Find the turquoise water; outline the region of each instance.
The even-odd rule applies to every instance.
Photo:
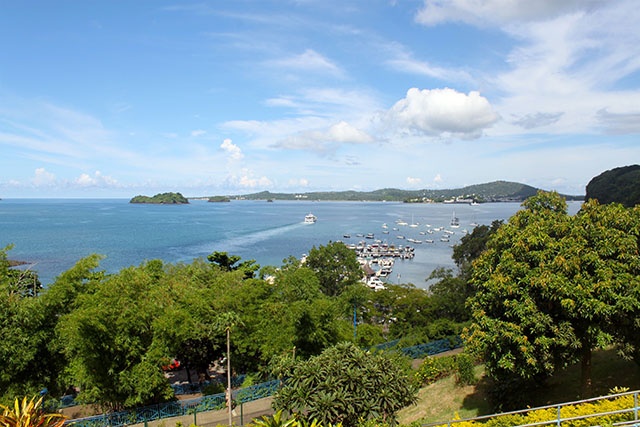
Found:
[[[413,260],[397,261],[392,274],[386,281],[396,283],[413,283],[421,288],[426,286],[425,280],[434,269],[440,267],[454,268],[451,245],[457,243],[465,230],[472,231],[472,223],[489,224],[496,219],[509,219],[521,206],[516,203],[495,203],[478,205],[414,204],[370,202],[252,201],[233,201],[229,203],[211,203],[196,200],[187,205],[147,205],[131,204],[125,199],[5,199],[0,201],[0,246],[15,245],[8,258],[28,262],[30,268],[38,272],[45,286],[81,258],[93,253],[105,255],[100,267],[110,272],[151,259],[159,259],[169,262],[188,262],[216,251],[223,251],[240,256],[244,259],[254,259],[261,265],[281,265],[283,260],[290,256],[300,257],[313,247],[340,240],[351,243],[365,239],[357,234],[374,233],[375,237],[390,244],[414,245],[416,255]],[[441,231],[430,235],[419,234],[435,227],[445,227],[455,232],[448,243],[440,241]],[[434,239],[434,244],[410,244],[405,238]],[[304,215],[311,212],[319,218],[315,224],[303,224]],[[456,230],[448,227],[454,211],[461,223]],[[417,227],[395,225],[396,220],[417,223]],[[580,204],[570,204],[570,211],[576,212]],[[383,234],[382,225],[387,223],[389,234]]]

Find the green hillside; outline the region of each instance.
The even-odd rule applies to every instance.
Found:
[[[612,169],[604,172],[591,180],[586,187],[586,199],[596,199],[602,204],[615,203],[620,203],[627,207],[631,207],[640,203],[640,165],[631,165]]]
[[[455,189],[433,190],[428,189],[414,190],[404,190],[392,188],[386,188],[368,192],[352,191],[324,192],[289,193],[274,193],[267,191],[243,195],[240,198],[251,200],[303,200],[338,201],[397,201],[418,203],[425,202],[441,202],[454,200],[484,202],[520,202],[537,193],[537,188],[524,184],[505,181],[495,181],[490,183],[473,185]],[[582,200],[584,196],[564,195],[567,200]]]

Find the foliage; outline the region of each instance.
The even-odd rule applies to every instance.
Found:
[[[474,367],[475,365],[472,356],[466,353],[462,353],[455,356],[456,373],[456,383],[459,385],[472,385],[476,383],[477,379],[474,373]]]
[[[0,405],[1,414],[0,415],[0,426],[5,427],[62,427],[65,422],[65,418],[62,414],[56,413],[45,413],[42,409],[43,397],[36,398],[35,396],[28,401],[26,395],[22,400],[16,399],[13,406]]]
[[[456,189],[444,189],[440,190],[434,189],[406,190],[391,188],[386,188],[368,192],[352,191],[326,192],[310,192],[302,194],[309,200],[350,201],[418,201],[429,200],[440,201],[457,197],[472,198],[482,201],[522,201],[536,194],[537,189],[522,183],[503,181],[495,181],[486,183],[468,186]],[[295,200],[300,197],[300,193],[274,193],[266,191],[243,195],[243,198],[254,200]]]
[[[474,228],[472,232],[462,237],[459,243],[454,246],[452,258],[459,269],[463,278],[468,278],[468,271],[472,262],[479,257],[481,253],[485,250],[490,237],[494,234],[503,223],[503,220],[494,220],[490,226],[484,225],[480,225]]]
[[[572,418],[572,420],[561,421],[563,426],[572,427],[587,427],[597,425],[610,425],[634,419],[633,409],[634,405],[632,394],[602,400],[571,405],[561,406],[559,416],[563,419]],[[506,427],[522,425],[556,425],[558,417],[558,410],[554,407],[543,409],[538,409],[512,414],[498,415],[486,421],[462,421],[448,424],[458,427],[472,427],[476,426],[497,427]],[[610,413],[607,415],[598,415],[604,413]]]
[[[355,252],[346,247],[342,242],[330,242],[325,246],[313,247],[306,258],[305,265],[313,271],[319,279],[321,291],[328,296],[335,296],[339,295],[348,287],[358,283],[363,276],[363,273],[357,259]]]
[[[206,257],[211,262],[217,265],[225,271],[243,271],[245,278],[253,278],[255,273],[260,267],[255,260],[246,260],[241,262],[241,257],[237,255],[232,255],[230,256],[225,252],[216,251]]]
[[[308,420],[315,419],[322,423],[342,423],[348,427],[356,426],[360,420],[373,419],[392,422],[395,418],[397,411],[403,407],[415,402],[416,391],[409,378],[406,361],[380,353],[368,353],[349,343],[342,343],[328,349],[318,356],[297,364],[291,376],[277,394],[274,400],[274,407],[278,410],[286,410]]]
[[[69,362],[69,373],[81,391],[78,398],[87,402],[97,403],[112,409],[160,402],[172,398],[173,392],[163,375],[160,366],[166,363],[166,348],[158,340],[154,340],[155,332],[154,320],[162,310],[162,300],[155,295],[158,290],[158,281],[152,263],[149,269],[142,267],[125,269],[103,281],[94,293],[80,295],[77,309],[62,317],[57,326],[57,330]]]
[[[187,204],[189,203],[188,199],[184,197],[181,193],[167,192],[157,194],[151,197],[142,195],[138,195],[134,197],[130,200],[130,203],[153,204]]]
[[[575,218],[567,215],[565,202],[558,193],[540,193],[523,204],[524,208],[496,231],[487,244],[488,248],[473,265],[472,282],[478,291],[470,300],[473,322],[466,334],[467,346],[484,359],[489,374],[503,389],[502,397],[509,397],[513,387],[521,387],[525,383],[538,384],[557,370],[580,359],[583,367],[583,396],[589,395],[591,350],[610,342],[614,333],[619,340],[628,341],[639,331],[636,320],[640,311],[638,294],[640,261],[637,256],[640,230],[640,210],[625,209],[618,205],[600,205],[595,201],[586,202]]]
[[[595,177],[586,185],[586,200],[597,199],[600,204],[619,203],[626,207],[632,207],[640,203],[640,165],[632,165],[616,168],[606,171]]]
[[[428,385],[437,381],[454,373],[455,369],[455,360],[454,356],[449,356],[437,357],[427,356],[416,371],[415,376],[421,385]]]

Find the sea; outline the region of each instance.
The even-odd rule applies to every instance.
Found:
[[[1,199],[0,204],[0,247],[13,246],[7,258],[27,263],[21,267],[36,271],[45,287],[82,258],[94,253],[103,255],[99,269],[114,273],[127,266],[138,265],[147,260],[160,259],[167,263],[188,263],[217,251],[238,255],[244,260],[252,259],[262,266],[279,266],[290,256],[301,258],[312,248],[338,241],[356,244],[362,240],[372,244],[375,240],[394,245],[414,246],[414,259],[397,260],[390,275],[385,278],[387,283],[402,284],[411,283],[420,288],[429,288],[428,276],[437,268],[456,268],[452,258],[453,246],[477,224],[490,224],[495,220],[507,220],[521,208],[521,203],[445,204],[412,204],[397,202],[361,202],[233,200],[229,202],[214,203],[203,200],[193,200],[183,205],[130,204],[128,199]],[[314,224],[304,224],[304,217],[311,212],[318,218]],[[568,202],[571,215],[579,210],[581,202]],[[453,215],[459,218],[459,228],[450,226]],[[446,229],[449,242],[440,241]],[[411,243],[407,239],[419,240],[424,243]],[[373,239],[365,239],[368,233],[374,234]],[[425,243],[429,238],[434,243]]]

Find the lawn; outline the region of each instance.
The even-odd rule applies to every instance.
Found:
[[[488,383],[484,375],[483,366],[477,366],[475,372],[479,380],[476,386],[457,386],[453,377],[443,379],[420,390],[417,404],[400,411],[398,418],[400,424],[407,424],[418,421],[422,424],[445,421],[457,418],[470,418],[493,413],[488,397]],[[640,367],[633,362],[621,359],[613,350],[594,351],[592,376],[593,382],[593,396],[607,395],[613,387],[626,387],[630,390],[640,390]],[[534,407],[571,401],[580,400],[580,366],[576,365],[560,372],[549,380],[547,386],[531,397],[530,407]]]

